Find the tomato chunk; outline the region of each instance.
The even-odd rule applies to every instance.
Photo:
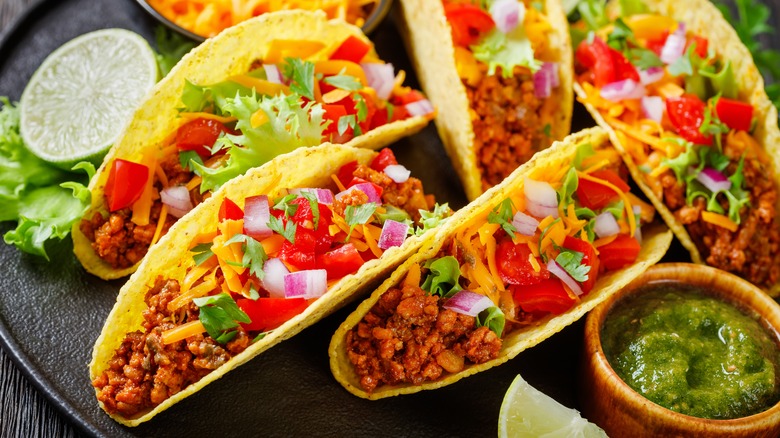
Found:
[[[246,331],[267,331],[278,327],[288,320],[304,311],[308,307],[308,302],[302,298],[293,298],[289,299],[281,298],[259,298],[256,300],[241,298],[235,301],[239,308],[249,316],[251,322],[247,324],[241,324]]]
[[[113,212],[130,206],[140,197],[150,176],[148,166],[123,159],[115,159],[112,164],[108,178],[105,187],[105,195],[109,210]]]
[[[628,79],[633,80],[638,83],[640,79],[637,70],[621,52],[613,48],[610,48],[610,52],[615,70],[615,76],[614,80],[617,81]]]
[[[393,152],[390,148],[383,148],[379,153],[371,162],[370,167],[375,170],[381,172],[389,165],[394,165],[398,164]]]
[[[198,118],[183,125],[178,129],[175,141],[178,149],[182,151],[190,150],[194,151],[203,158],[207,158],[212,155],[209,149],[213,146],[221,134],[231,131],[225,125],[215,120],[202,118]]]
[[[716,106],[716,112],[719,119],[731,129],[749,131],[752,123],[754,107],[751,104],[722,97],[718,99]]]
[[[452,38],[454,44],[465,47],[477,43],[483,33],[490,31],[495,25],[495,24],[490,14],[476,5],[469,3],[447,3],[444,8],[446,17],[451,29]]]
[[[363,265],[364,261],[357,249],[351,243],[347,243],[339,248],[317,256],[316,261],[317,269],[326,269],[328,280],[338,279],[350,274],[357,272],[359,268]]]
[[[597,210],[605,207],[612,202],[618,199],[618,194],[612,189],[601,183],[580,178],[576,192],[581,205],[592,210]]]
[[[633,237],[626,235],[619,235],[615,240],[608,244],[599,247],[599,260],[607,270],[616,270],[635,262],[638,255],[641,249],[639,242]]]
[[[671,97],[666,100],[667,113],[671,122],[675,127],[679,135],[685,139],[695,144],[708,145],[712,145],[712,137],[702,134],[699,129],[704,119],[705,105],[697,96],[688,94],[678,97]]]
[[[243,219],[244,213],[242,209],[230,199],[224,198],[219,210],[218,217],[220,222],[226,220],[238,220]]]
[[[569,236],[566,236],[562,247],[583,253],[582,263],[591,268],[587,275],[588,277],[586,281],[580,283],[583,293],[588,293],[593,287],[598,278],[599,264],[599,260],[595,253],[595,248],[589,243],[581,239]]]
[[[530,250],[526,244],[515,244],[509,239],[503,239],[496,248],[496,261],[498,273],[502,280],[506,283],[516,285],[527,285],[536,284],[550,277],[550,273],[547,269],[546,265],[537,258],[537,262],[540,268],[539,273],[534,269],[529,258],[531,254]]]
[[[338,125],[340,118],[347,115],[347,112],[343,105],[335,104],[324,104],[323,107],[325,113],[323,118],[330,121],[326,129],[324,130],[323,135],[326,139],[330,139],[332,135],[338,135]]]
[[[578,47],[575,54],[577,60],[580,65],[587,69],[592,70],[594,83],[596,87],[600,88],[616,80],[616,71],[615,62],[609,47],[600,37],[594,37],[592,44],[588,44],[587,40],[582,41]]]
[[[520,306],[523,311],[530,313],[542,313],[561,314],[570,308],[576,301],[566,291],[561,281],[556,278],[548,278],[537,283],[528,285],[514,285],[509,288],[513,294],[513,298],[515,303]]]
[[[355,63],[359,63],[371,49],[371,45],[359,38],[351,34],[334,52],[329,59],[336,60],[347,60]]]
[[[346,187],[353,178],[354,173],[357,168],[359,164],[357,161],[352,161],[343,165],[339,170],[337,174],[337,177],[342,184]]]
[[[687,51],[690,45],[695,44],[695,53],[702,59],[706,59],[708,54],[708,41],[706,38],[696,35],[691,37],[685,50]]]
[[[602,169],[592,172],[591,175],[593,177],[604,180],[610,183],[616,187],[624,193],[630,192],[630,187],[614,170],[608,169]]]

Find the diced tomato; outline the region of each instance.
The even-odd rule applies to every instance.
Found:
[[[242,209],[236,204],[228,198],[224,198],[219,211],[218,217],[220,222],[226,220],[238,220],[243,219],[244,213]]]
[[[705,38],[697,35],[693,35],[688,42],[685,50],[687,51],[689,46],[695,43],[696,45],[695,49],[695,53],[702,59],[706,59],[708,54],[708,40]]]
[[[696,144],[707,145],[711,145],[713,137],[702,134],[699,129],[704,119],[705,106],[704,102],[696,96],[691,94],[687,94],[679,97],[671,97],[666,100],[667,113],[671,122],[675,127],[679,135],[685,139]]]
[[[639,242],[633,237],[626,235],[619,235],[615,240],[608,244],[599,247],[599,257],[600,261],[607,270],[614,270],[619,269],[627,265],[634,263],[641,249]]]
[[[353,35],[350,35],[334,52],[329,58],[333,60],[347,60],[355,63],[359,63],[371,49],[371,44]]]
[[[575,54],[577,60],[580,65],[587,69],[592,70],[594,79],[594,85],[599,88],[616,81],[616,73],[615,62],[609,47],[601,38],[595,37],[592,44],[588,44],[587,40],[582,41],[578,47]]]
[[[338,279],[350,274],[357,272],[359,268],[363,265],[364,261],[356,248],[350,242],[338,248],[316,257],[316,265],[318,269],[326,269],[328,280]]]
[[[495,24],[490,14],[476,5],[469,3],[447,3],[444,7],[447,20],[451,28],[452,39],[454,44],[465,47],[477,43],[482,34],[492,29]]]
[[[754,109],[751,104],[722,97],[718,99],[716,106],[716,112],[719,119],[731,129],[746,131],[750,130],[752,123]]]
[[[646,48],[652,51],[657,55],[660,56],[662,49],[665,44],[669,34],[668,30],[663,32],[660,38],[654,39],[648,39],[645,44]]]
[[[392,101],[394,105],[401,106],[419,101],[425,99],[425,97],[420,91],[414,90],[409,90],[407,93],[401,94],[393,97]]]
[[[569,236],[566,236],[562,247],[583,253],[582,263],[585,265],[590,267],[587,280],[583,282],[580,282],[581,289],[586,294],[590,291],[597,280],[599,271],[599,259],[595,253],[595,248],[589,243],[581,239]]]
[[[328,120],[331,122],[327,127],[323,133],[323,135],[326,139],[330,139],[331,135],[338,134],[338,125],[339,119],[343,116],[347,115],[346,110],[343,105],[335,104],[322,104],[323,108],[325,112],[324,116],[324,120]]]
[[[610,52],[612,56],[615,72],[615,76],[614,80],[618,81],[626,79],[630,79],[639,82],[640,78],[636,69],[622,53],[614,48],[610,48]]]
[[[505,283],[517,285],[529,285],[538,283],[545,279],[549,278],[550,274],[545,264],[537,259],[540,268],[539,273],[535,271],[529,259],[531,252],[526,244],[515,244],[509,239],[503,239],[496,248],[496,262],[498,273],[501,278]]]
[[[348,188],[358,184],[364,183],[368,183],[372,185],[376,192],[379,197],[381,197],[384,189],[380,186],[372,182],[364,180],[364,179],[356,177],[353,177],[353,178],[349,184],[346,188]]]
[[[346,186],[353,178],[354,173],[357,168],[359,164],[357,161],[351,161],[340,168],[337,174],[337,177],[342,184]]]
[[[105,187],[105,195],[108,205],[109,211],[113,212],[130,206],[140,197],[150,176],[148,166],[123,159],[114,159]]]
[[[293,298],[289,299],[281,298],[259,298],[256,300],[241,298],[236,300],[236,303],[241,310],[247,314],[251,321],[249,324],[241,324],[244,329],[248,331],[267,331],[278,327],[293,317],[303,312],[308,307],[308,302],[302,298]]]
[[[581,205],[592,210],[597,210],[605,207],[618,198],[618,194],[610,188],[600,183],[580,178],[576,192]]]
[[[212,147],[221,134],[227,132],[231,132],[225,125],[215,120],[202,118],[198,118],[183,125],[178,129],[175,141],[178,149],[183,151],[188,150],[194,151],[203,158],[211,157],[211,152],[207,149]]]
[[[371,162],[370,167],[375,170],[380,172],[384,170],[388,165],[394,165],[398,164],[393,152],[390,148],[383,148],[379,153]]]
[[[377,108],[377,109],[374,115],[371,120],[370,125],[370,129],[374,129],[378,127],[382,126],[388,123],[387,117],[388,113],[387,107]]]
[[[410,115],[408,111],[405,106],[401,105],[402,106],[394,106],[391,116],[392,116],[390,120],[392,122],[407,119]]]
[[[571,308],[575,301],[565,290],[561,281],[556,278],[548,278],[537,283],[528,285],[514,285],[510,286],[515,303],[520,306],[523,311],[530,313],[543,313],[560,314]]]
[[[279,258],[288,264],[300,270],[315,269],[316,266],[314,244],[315,245],[312,235],[302,230],[296,230],[295,244],[291,244],[289,241],[285,240],[279,253]]]
[[[591,175],[593,177],[604,180],[610,183],[615,186],[620,190],[625,193],[629,192],[630,188],[628,184],[614,171],[609,169],[602,169],[592,172]]]

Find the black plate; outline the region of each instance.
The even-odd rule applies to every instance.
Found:
[[[327,350],[331,335],[356,304],[347,307],[261,355],[137,428],[120,427],[99,409],[89,380],[87,368],[93,345],[112,306],[122,281],[105,282],[85,273],[71,253],[70,240],[52,250],[52,263],[22,253],[8,245],[0,245],[0,261],[4,274],[0,278],[0,341],[15,363],[47,398],[82,431],[93,436],[180,436],[187,432],[202,436],[394,436],[495,436],[500,405],[504,394],[515,375],[521,373],[533,385],[568,406],[577,407],[575,384],[578,358],[581,347],[582,322],[576,323],[537,347],[523,353],[506,364],[438,390],[371,402],[352,396],[333,379],[329,368]],[[74,37],[93,30],[112,27],[131,29],[152,41],[156,23],[132,0],[42,0],[25,14],[0,43],[0,94],[18,100],[29,78],[48,53]],[[457,208],[465,204],[465,196],[432,125],[424,131],[393,146],[400,161],[412,169],[414,175],[422,178],[428,191]],[[408,72],[411,85],[417,85],[395,27],[388,19],[372,35],[381,57]],[[575,130],[594,124],[579,105],[575,113]],[[667,260],[685,260],[686,254],[676,242]],[[0,233],[9,230],[10,223],[0,224]]]

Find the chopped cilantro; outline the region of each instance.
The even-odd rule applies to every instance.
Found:
[[[369,202],[358,206],[348,205],[345,210],[345,220],[350,229],[346,239],[348,239],[355,226],[367,223],[371,217],[375,212],[378,204]]]
[[[517,229],[512,225],[513,211],[514,207],[510,198],[506,198],[487,215],[488,223],[501,225],[502,229],[508,234],[510,238],[514,238],[514,234]]]
[[[227,343],[235,334],[234,328],[238,327],[238,322],[250,323],[251,321],[247,314],[242,311],[230,295],[224,292],[217,295],[202,297],[193,299],[193,303],[199,307],[199,319],[210,336],[214,339],[221,343]],[[232,331],[233,335],[228,334]]]
[[[296,224],[292,221],[287,221],[286,226],[282,220],[274,216],[271,216],[268,223],[269,228],[273,231],[281,235],[288,241],[294,244],[295,242],[295,236],[297,228]]]
[[[301,193],[301,196],[307,200],[309,204],[313,219],[313,225],[315,230],[319,229],[318,228],[320,216],[318,200],[314,194],[310,192],[305,191]]]
[[[323,81],[326,83],[340,89],[350,91],[355,91],[359,90],[363,88],[362,84],[353,76],[343,74],[343,69],[342,72],[337,75],[326,77]]]
[[[353,93],[352,97],[355,102],[355,107],[357,111],[357,121],[362,122],[366,120],[368,113],[367,105],[365,99],[361,94],[357,93]],[[360,135],[359,133],[355,135]]]
[[[646,70],[655,67],[661,67],[665,65],[656,54],[650,50],[639,48],[633,48],[628,50],[628,58],[633,65],[639,69]]]
[[[242,234],[237,234],[225,242],[224,246],[239,242],[243,242],[242,248],[244,255],[241,263],[237,264],[229,262],[227,264],[233,264],[237,266],[250,268],[250,273],[254,275],[259,279],[262,279],[264,275],[263,267],[265,262],[268,258],[261,244],[255,239],[250,236]]]
[[[693,75],[694,71],[691,61],[691,57],[693,52],[690,46],[687,51],[668,66],[667,70],[669,74],[676,77],[679,76],[684,75],[688,76]]]
[[[286,217],[292,217],[297,211],[299,205],[290,202],[297,198],[297,195],[293,194],[289,194],[275,201],[274,209],[284,211]]]
[[[579,282],[583,282],[588,280],[588,274],[591,268],[591,267],[582,263],[582,261],[584,254],[580,252],[565,248],[559,248],[560,252],[555,260],[573,279]]]
[[[283,73],[285,77],[291,80],[290,90],[301,95],[311,100],[314,100],[314,64],[308,61],[304,61],[298,58],[285,58],[285,63],[283,67]]]
[[[197,245],[189,250],[194,253],[193,258],[197,266],[205,262],[213,256],[212,247],[212,243],[202,243]]]
[[[551,136],[551,126],[548,122],[547,124],[545,124],[542,130],[543,134],[547,137],[550,138]]]
[[[352,127],[355,132],[359,130],[359,126],[358,125],[354,114],[345,115],[340,117],[338,121],[338,125],[337,127],[339,135],[343,135],[347,130],[348,128]]]

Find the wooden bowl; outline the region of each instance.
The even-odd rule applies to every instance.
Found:
[[[747,417],[725,420],[716,420],[700,418],[677,413],[652,402],[636,392],[621,379],[611,367],[605,356],[600,339],[601,330],[606,316],[618,301],[651,282],[660,281],[675,281],[701,287],[701,291],[731,303],[737,307],[760,316],[759,320],[780,346],[780,306],[760,289],[743,279],[709,266],[683,263],[657,264],[588,314],[585,324],[585,336],[580,379],[580,403],[584,416],[601,427],[612,437],[678,436],[715,437],[780,437],[780,402],[766,410]]]

